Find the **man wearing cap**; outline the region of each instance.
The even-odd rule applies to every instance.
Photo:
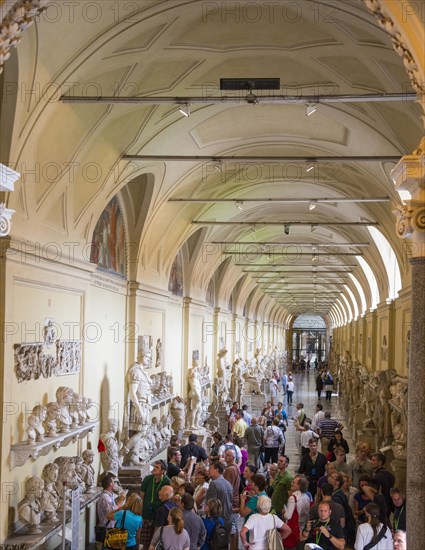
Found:
[[[181,448],[181,468],[185,467],[190,457],[192,456],[196,458],[197,462],[205,461],[209,460],[206,451],[201,446],[197,444],[198,436],[195,434],[191,434],[189,437],[189,443]]]

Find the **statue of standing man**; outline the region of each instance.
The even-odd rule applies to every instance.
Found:
[[[202,403],[202,390],[199,371],[198,368],[199,361],[193,359],[192,366],[188,371],[188,397],[190,401],[190,405],[188,417],[188,429],[197,430],[201,425]]]
[[[151,403],[151,380],[146,371],[150,367],[151,361],[151,354],[147,349],[140,353],[137,361],[131,365],[127,373],[126,378],[130,403],[130,424],[139,424],[137,429],[150,423],[150,417],[152,408]]]

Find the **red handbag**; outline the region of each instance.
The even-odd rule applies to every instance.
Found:
[[[288,549],[296,547],[300,540],[299,517],[297,507],[297,500],[295,496],[296,495],[292,495],[295,501],[295,507],[291,518],[287,521],[287,525],[292,529],[292,533],[288,537],[283,540],[284,546],[285,549],[289,548]]]

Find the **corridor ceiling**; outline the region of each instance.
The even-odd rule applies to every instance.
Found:
[[[355,299],[361,311],[361,296],[348,271],[358,279],[371,308],[371,288],[357,257],[362,256],[372,269],[385,301],[389,287],[384,262],[367,226],[375,224],[390,243],[399,261],[403,283],[408,284],[408,266],[395,231],[394,206],[401,203],[390,176],[398,158],[415,150],[422,137],[421,107],[413,101],[370,101],[312,102],[312,97],[327,96],[413,93],[407,73],[389,38],[361,0],[275,2],[174,0],[104,1],[98,2],[52,2],[37,24],[27,31],[13,58],[5,65],[5,79],[18,74],[20,86],[37,86],[39,94],[18,96],[9,160],[19,171],[36,163],[68,167],[52,176],[28,177],[10,202],[17,211],[14,229],[18,234],[35,222],[42,238],[90,239],[98,218],[110,199],[119,192],[126,209],[129,241],[136,244],[138,261],[130,266],[130,279],[167,279],[173,260],[182,246],[187,246],[185,296],[205,292],[211,277],[216,276],[218,292],[226,304],[232,294],[238,303],[266,304],[294,316],[305,313],[327,315],[337,299],[345,312]],[[259,103],[247,103],[245,92],[220,91],[220,78],[280,78],[280,90],[255,91]],[[59,97],[170,98],[169,103],[65,102]],[[294,102],[262,101],[264,94],[299,98]],[[260,160],[264,157],[303,157],[299,160]],[[183,97],[202,98],[200,102],[176,104]],[[226,94],[238,100],[216,101]],[[314,105],[318,109],[308,117],[306,110]],[[153,182],[151,197],[145,189]],[[133,158],[146,155],[150,160]]]

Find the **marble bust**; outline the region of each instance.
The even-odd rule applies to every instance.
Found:
[[[40,500],[42,510],[45,512],[46,520],[48,522],[53,522],[60,521],[56,513],[56,512],[60,505],[61,499],[56,487],[56,483],[58,479],[59,471],[58,465],[54,463],[50,463],[45,466],[42,473],[42,477],[44,481],[44,486]]]
[[[26,481],[25,486],[25,497],[18,503],[18,513],[19,517],[27,526],[29,534],[37,534],[42,532],[39,527],[41,520],[41,514],[42,510],[41,501],[42,493],[44,486],[44,481],[40,478],[36,476],[33,476]]]
[[[57,402],[59,406],[58,418],[60,430],[61,433],[66,433],[70,431],[70,428],[73,422],[73,419],[70,412],[70,407],[73,402],[73,395],[74,393],[72,389],[68,387],[61,386],[57,389],[56,394]]]
[[[91,493],[95,492],[96,485],[95,478],[95,471],[92,465],[94,458],[94,452],[90,449],[86,449],[88,450],[83,451],[82,456],[83,462],[80,466],[80,474],[85,484],[86,489],[85,492],[87,493]]]

